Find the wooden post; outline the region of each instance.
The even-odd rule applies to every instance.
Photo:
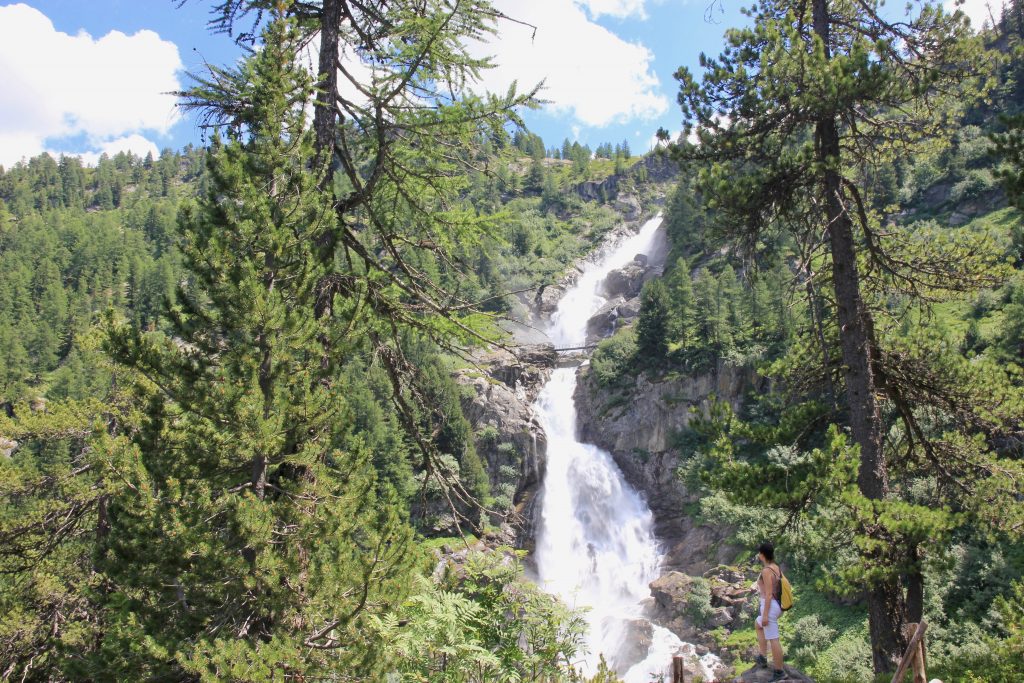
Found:
[[[672,683],[686,683],[685,678],[684,658],[680,655],[674,655],[672,662]]]
[[[924,636],[927,624],[923,621],[919,624],[908,624],[904,626],[905,633],[913,633],[909,641],[907,649],[900,661],[898,668],[892,680],[893,683],[902,683],[903,677],[909,666],[913,665],[914,676],[913,683],[926,683]]]

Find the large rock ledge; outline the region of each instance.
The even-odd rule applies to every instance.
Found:
[[[701,575],[712,567],[732,561],[735,551],[724,543],[730,530],[698,524],[690,512],[699,499],[687,489],[676,473],[681,455],[672,444],[675,434],[686,428],[692,417],[691,408],[706,411],[713,395],[737,408],[748,391],[759,388],[764,381],[753,372],[721,362],[712,371],[699,375],[654,383],[644,375],[638,376],[632,386],[615,391],[599,386],[585,366],[580,369],[575,399],[578,412],[578,429],[582,440],[595,444],[610,452],[629,483],[644,495],[655,517],[655,531],[666,547],[666,570],[677,570],[693,575]]]

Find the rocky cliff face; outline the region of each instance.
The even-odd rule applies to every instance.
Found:
[[[638,376],[632,386],[614,391],[601,387],[585,368],[581,368],[575,397],[578,413],[578,429],[583,440],[598,445],[611,453],[629,483],[644,494],[655,516],[657,534],[666,546],[667,553],[666,570],[678,570],[688,574],[701,575],[711,567],[730,561],[735,550],[723,544],[729,530],[698,524],[689,512],[698,501],[697,496],[690,492],[676,474],[681,455],[674,445],[674,435],[687,427],[692,417],[692,409],[706,410],[712,396],[727,401],[737,409],[748,391],[762,389],[762,381],[755,373],[721,362],[712,371],[699,375],[664,381],[652,381],[644,375]]]
[[[576,186],[575,190],[578,196],[588,201],[622,201],[622,206],[618,208],[628,213],[636,210],[635,218],[639,216],[639,205],[636,198],[631,191],[635,188],[637,180],[642,178],[646,180],[660,183],[669,181],[678,176],[678,165],[665,155],[657,154],[648,154],[622,174],[610,176],[602,181],[586,181]],[[626,187],[629,191],[623,191]]]
[[[533,522],[535,516],[536,494],[543,480],[547,438],[532,409],[532,403],[555,364],[557,356],[552,345],[521,346],[515,354],[503,351],[494,352],[480,359],[479,369],[462,369],[455,374],[456,382],[467,389],[462,397],[462,410],[476,433],[475,444],[477,451],[486,462],[492,491],[499,491],[510,485],[513,491],[506,520],[492,520],[494,522],[507,521],[515,531],[516,546],[529,549],[534,541]]]

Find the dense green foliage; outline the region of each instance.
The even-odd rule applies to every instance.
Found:
[[[164,298],[172,294],[180,267],[174,243],[177,204],[182,193],[189,194],[200,172],[202,153],[190,149],[179,155],[167,151],[157,160],[120,153],[113,158],[101,157],[95,168],[83,167],[77,158],[40,156],[0,174],[0,267],[5,275],[0,281],[0,382],[0,395],[9,400],[17,399],[61,365],[69,365],[55,389],[56,396],[84,397],[101,378],[93,376],[90,363],[82,362],[76,341],[95,320],[96,314],[112,306],[125,312],[140,326],[152,329],[157,323]]]
[[[577,164],[544,157],[543,140],[518,128],[514,110],[529,98],[469,98],[375,122],[415,138],[404,148],[389,134],[385,150],[362,138],[358,153],[392,170],[382,179],[315,162],[321,141],[302,108],[321,93],[293,58],[310,18],[274,2],[274,19],[249,60],[196,82],[183,101],[222,125],[209,148],[143,159],[124,153],[85,168],[78,159],[44,155],[0,172],[0,288],[0,445],[8,455],[0,456],[0,672],[23,679],[267,680],[310,675],[376,680],[387,674],[411,681],[549,680],[569,675],[581,637],[581,618],[522,579],[518,564],[502,554],[472,556],[449,574],[429,578],[431,548],[419,536],[483,528],[483,510],[510,511],[515,489],[500,472],[493,492],[451,374],[465,346],[494,333],[492,318],[513,312],[622,220],[610,206],[577,197],[575,185],[627,169],[628,151],[590,162],[590,151],[576,145]],[[432,52],[427,63],[388,54],[422,83],[483,67],[459,52],[459,36],[486,28],[494,15],[460,7],[458,21],[407,22],[420,10],[414,2],[388,8],[409,50]],[[223,4],[228,19],[262,8],[261,2]],[[457,164],[441,152],[448,145],[466,150]],[[634,190],[645,190],[643,171],[630,176]]]
[[[636,330],[666,330],[665,339],[627,345],[627,332],[601,344],[594,361],[598,380],[612,387],[640,369],[666,378],[716,367],[685,351],[692,327],[699,329],[693,348],[707,359],[747,366],[772,379],[773,393],[747,396],[739,414],[722,403],[677,438],[688,485],[706,491],[701,513],[707,520],[734,525],[744,547],[773,536],[817,605],[786,639],[801,663],[822,680],[863,680],[870,670],[888,669],[901,640],[892,629],[885,644],[885,613],[930,621],[931,674],[958,680],[970,669],[979,680],[1007,680],[1015,630],[1005,610],[1020,610],[1014,581],[1020,573],[1022,459],[1018,437],[1024,407],[1019,317],[1021,214],[1001,207],[1000,177],[1012,203],[1017,201],[1015,122],[998,116],[1019,111],[1019,2],[983,40],[1011,58],[985,53],[950,19],[924,9],[901,30],[904,46],[919,30],[936,38],[906,63],[923,70],[928,59],[973,53],[978,87],[992,99],[973,100],[968,79],[942,84],[943,72],[914,92],[881,84],[898,75],[903,59],[867,31],[862,45],[853,24],[868,25],[877,18],[868,9],[827,2],[836,27],[824,52],[810,16],[795,23],[796,4],[770,3],[753,9],[754,27],[727,33],[729,48],[719,60],[707,60],[703,82],[681,71],[683,110],[698,127],[699,146],[680,146],[697,180],[678,189],[668,211],[675,263],[651,300],[669,299],[667,325],[663,303],[644,308]],[[849,320],[868,320],[866,342],[877,399],[883,488],[864,487],[864,446],[855,437],[847,381]],[[854,318],[838,319],[850,291],[834,288],[837,252],[829,249],[820,181],[838,169],[839,217],[851,223],[863,309]],[[822,124],[848,101],[859,107],[839,115],[838,137],[847,145],[829,162],[821,162]],[[868,599],[842,608],[823,601],[865,592]],[[816,92],[824,84],[846,94],[838,103]],[[913,137],[885,135],[891,124],[916,130]],[[800,67],[805,88],[780,75]],[[870,649],[864,613],[871,613]]]
[[[451,374],[469,347],[496,335],[496,319],[521,312],[538,286],[552,282],[620,220],[601,182],[613,175],[619,191],[648,199],[657,191],[627,143],[552,147],[520,126],[516,110],[533,102],[530,93],[481,98],[446,88],[488,67],[462,49],[465,38],[495,31],[491,3],[393,2],[335,25],[339,36],[386,66],[365,103],[324,97],[338,92],[333,61],[312,78],[293,60],[298,44],[331,26],[327,10],[340,4],[226,0],[215,4],[215,29],[252,14],[267,30],[248,60],[198,79],[182,100],[220,129],[208,149],[100,159],[95,168],[43,155],[0,172],[0,444],[0,567],[0,677],[30,680],[265,680],[306,677],[423,681],[578,680],[570,665],[581,645],[581,617],[526,582],[512,552],[473,553],[438,570],[429,536],[480,531],[513,506],[515,472],[488,472],[474,443],[513,448],[486,429],[474,434]],[[622,398],[639,372],[664,380],[738,365],[771,379],[772,392],[746,397],[739,411],[717,402],[677,438],[686,484],[702,491],[701,519],[731,526],[740,545],[775,537],[801,589],[783,642],[794,661],[822,680],[862,680],[885,667],[896,643],[870,609],[873,597],[897,586],[891,614],[928,619],[932,673],[952,680],[1011,681],[1024,668],[1020,425],[1024,409],[1024,221],[1021,217],[1024,10],[1018,1],[979,43],[956,18],[925,7],[903,27],[882,22],[875,3],[829,2],[836,33],[822,37],[809,4],[775,0],[751,9],[752,26],[728,33],[728,51],[698,79],[681,71],[681,102],[701,144],[676,147],[686,173],[664,210],[672,248],[664,275],[643,287],[638,322],[601,343],[590,362],[593,375]],[[850,319],[866,327],[885,486],[872,493],[862,484],[866,449],[853,424],[846,333]],[[845,293],[835,285],[838,256],[827,248],[830,196],[842,196],[861,282]],[[708,582],[697,580],[687,601],[699,621],[712,611]],[[851,290],[861,312],[843,319]],[[752,632],[740,630],[729,645],[752,643]],[[822,153],[829,134],[845,146]]]

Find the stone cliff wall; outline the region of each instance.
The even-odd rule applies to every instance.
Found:
[[[530,549],[534,539],[533,521],[536,516],[537,493],[543,481],[546,450],[546,436],[533,411],[532,404],[555,364],[557,356],[552,345],[521,346],[514,354],[499,350],[481,358],[478,367],[458,371],[455,376],[456,383],[465,388],[461,406],[476,435],[475,444],[478,454],[486,461],[492,492],[509,483],[514,487],[512,506],[504,520],[495,519],[491,522],[508,522],[515,533],[516,546]]]
[[[664,381],[652,381],[644,375],[638,376],[632,386],[612,391],[600,386],[584,365],[581,369],[575,398],[578,412],[578,429],[583,440],[598,445],[612,454],[628,482],[645,496],[656,520],[656,533],[666,546],[668,556],[665,569],[700,575],[712,567],[732,560],[736,550],[723,544],[729,530],[699,524],[691,515],[698,496],[688,490],[676,473],[682,454],[674,447],[674,436],[689,425],[693,409],[706,410],[713,395],[738,409],[748,391],[764,389],[764,381],[753,372],[721,362],[713,370],[703,374]]]

